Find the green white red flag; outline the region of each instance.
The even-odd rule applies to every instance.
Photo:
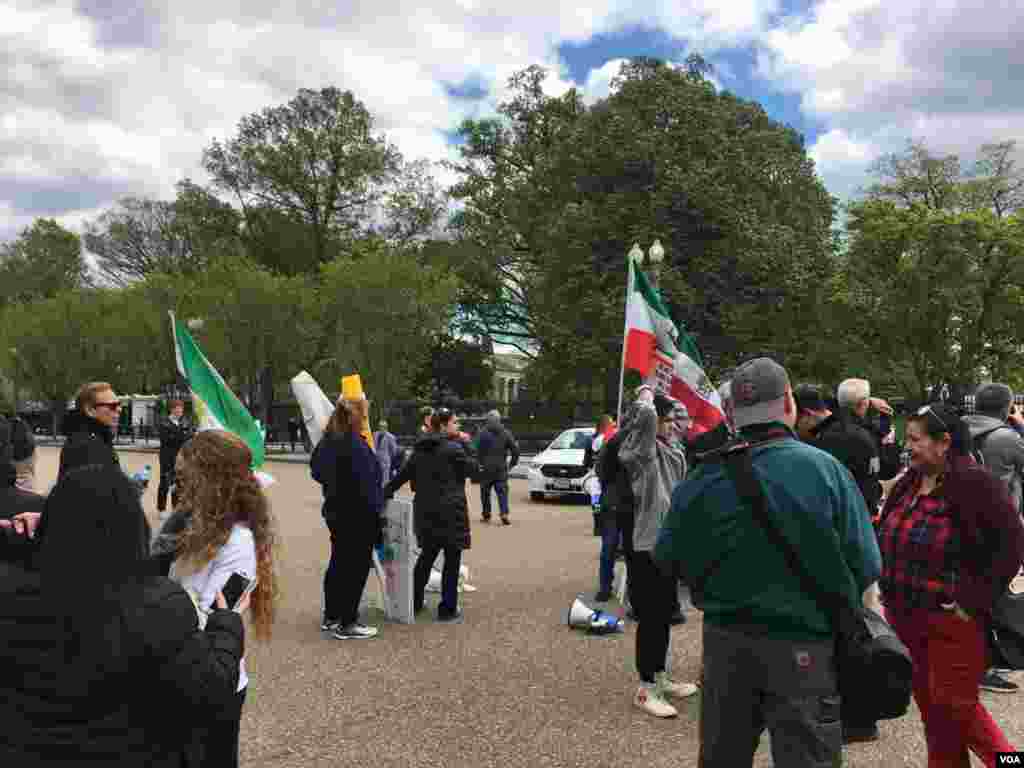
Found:
[[[177,320],[173,312],[169,312],[175,345],[175,354],[178,370],[186,380],[193,396],[193,403],[198,429],[218,429],[233,433],[246,443],[253,455],[253,470],[263,466],[265,455],[264,434],[259,424],[235,395],[192,338],[185,324]]]
[[[690,335],[680,331],[672,320],[667,308],[642,271],[635,269],[631,259],[629,265],[629,292],[627,296],[624,367],[638,371],[647,383],[657,391],[675,398],[685,405],[690,415],[692,431],[699,433],[713,429],[724,420],[720,397],[705,373],[697,347]]]

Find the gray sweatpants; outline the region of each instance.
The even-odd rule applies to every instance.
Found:
[[[700,768],[750,768],[762,731],[767,727],[771,736],[771,748],[774,765],[780,768],[839,768],[842,757],[842,734],[839,697],[836,686],[833,642],[799,642],[779,639],[766,635],[717,627],[705,621],[703,628],[703,675],[700,722]]]

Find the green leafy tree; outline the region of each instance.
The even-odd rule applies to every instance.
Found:
[[[360,374],[369,395],[386,411],[387,404],[410,394],[438,336],[449,329],[458,288],[456,278],[446,269],[420,264],[414,253],[393,248],[379,240],[362,242],[347,255],[321,267],[321,329],[329,353],[309,370],[323,383],[339,381],[340,376],[355,372]]]
[[[947,386],[956,400],[986,373],[1006,376],[1021,347],[1021,289],[1024,279],[1024,231],[1019,213],[1020,175],[1012,161],[1013,142],[983,145],[973,170],[964,173],[957,155],[936,156],[923,143],[910,141],[904,154],[882,156],[872,169],[880,181],[868,187],[865,199],[849,205],[849,245],[840,255],[840,270],[834,283],[833,310],[849,330],[847,345],[869,363],[895,372],[904,392],[915,398],[931,398],[940,387]]]
[[[493,382],[493,369],[489,362],[487,353],[483,346],[447,333],[439,333],[430,346],[425,363],[412,381],[413,389],[434,401],[453,396],[463,400],[486,398],[492,394]]]
[[[318,339],[319,321],[317,295],[310,280],[303,276],[284,276],[276,275],[243,258],[218,260],[194,285],[190,308],[203,323],[196,333],[197,340],[207,356],[240,396],[248,401],[256,416],[267,423],[275,392],[283,392],[287,382],[306,364]]]
[[[646,245],[659,238],[667,251],[660,287],[676,320],[696,335],[712,367],[729,363],[753,345],[801,351],[785,324],[756,321],[757,313],[783,305],[809,322],[821,311],[812,288],[832,276],[831,237],[833,202],[816,175],[798,133],[769,119],[760,106],[716,91],[705,78],[701,58],[695,57],[681,70],[650,59],[637,59],[623,66],[608,98],[587,109],[575,90],[555,99],[543,94],[544,69],[532,67],[511,78],[512,95],[495,120],[467,121],[462,127],[462,160],[451,167],[462,176],[451,192],[464,206],[451,225],[462,252],[463,306],[478,325],[474,332],[516,342],[542,366],[562,369],[535,373],[535,379],[588,392],[603,390],[609,407],[616,400],[625,296],[626,254],[634,240]]]
[[[128,197],[87,225],[84,240],[87,249],[96,256],[98,270],[106,280],[116,285],[125,285],[155,272],[177,271],[192,274],[200,273],[217,255],[237,250],[239,243],[239,217],[232,208],[201,187],[187,179],[177,184],[177,196],[174,202]]]
[[[368,109],[349,92],[332,87],[319,90],[301,89],[291,102],[242,117],[235,137],[223,142],[216,140],[204,151],[203,162],[216,187],[233,195],[241,207],[249,232],[256,237],[261,228],[253,212],[267,207],[309,228],[315,264],[325,263],[333,257],[333,244],[359,234],[383,197],[385,183],[395,177],[401,157],[384,137],[373,135],[373,121]]]
[[[53,219],[39,218],[13,241],[0,245],[0,305],[13,301],[29,301],[40,298],[51,298],[63,291],[81,287],[89,283],[87,267],[83,257],[80,239],[76,234],[62,227]]]
[[[5,310],[2,317],[7,355],[15,380],[23,387],[51,405],[55,433],[66,405],[83,382],[99,379],[108,380],[117,388],[116,369],[111,367],[113,349],[102,333],[103,318],[109,306],[109,293],[94,289],[75,289],[60,292],[49,298],[9,305]]]

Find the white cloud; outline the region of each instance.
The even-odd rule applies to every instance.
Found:
[[[303,0],[140,0],[131,11],[93,0],[0,0],[0,230],[0,238],[36,211],[95,211],[105,194],[172,195],[174,182],[187,175],[202,181],[201,151],[212,139],[232,136],[241,116],[291,99],[298,88],[332,85],[353,90],[407,157],[440,160],[456,156],[442,135],[466,117],[489,113],[508,95],[507,78],[533,63],[549,67],[545,91],[556,96],[577,85],[589,103],[606,96],[622,60],[609,61],[590,72],[584,83],[571,83],[555,47],[638,24],[673,35],[716,62],[713,83],[731,85],[738,75],[723,57],[729,48],[755,45],[763,86],[798,93],[807,116],[827,127],[811,150],[823,177],[836,195],[848,188],[869,154],[899,149],[908,136],[920,137],[950,151],[966,151],[986,140],[1019,136],[1024,125],[1024,100],[1011,77],[1024,66],[1014,30],[1024,29],[1024,11],[1009,3],[991,4],[980,14],[966,1],[822,0],[808,13],[768,30],[768,16],[779,11],[779,0],[588,0],[582,5],[564,0],[457,0],[355,0],[334,4],[311,4]],[[450,97],[442,85],[477,78],[491,90],[479,103]]]

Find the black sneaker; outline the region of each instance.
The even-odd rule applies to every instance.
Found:
[[[983,677],[979,687],[983,690],[999,693],[1015,693],[1019,691],[1019,687],[1017,684],[1005,679],[993,670],[989,670]]]
[[[501,517],[502,525],[506,526],[510,526],[511,524],[510,519],[506,516]]]
[[[491,519],[492,518],[488,515],[482,515],[481,518],[481,522],[484,523],[489,523]]]
[[[873,724],[865,726],[854,726],[843,723],[843,738],[844,744],[875,742],[881,739],[877,724]]]
[[[600,603],[608,602],[611,598],[611,594],[610,590],[606,591],[603,590],[596,593],[594,598],[595,602]]]
[[[444,612],[439,609],[436,619],[439,623],[460,624],[463,622],[463,613],[459,608],[453,613]]]

